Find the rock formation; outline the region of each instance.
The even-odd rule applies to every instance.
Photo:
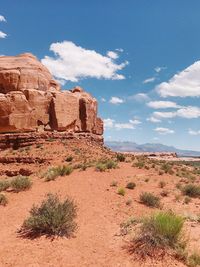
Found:
[[[34,132],[52,131],[67,132],[82,133],[84,132],[102,136],[103,132],[103,123],[101,119],[97,117],[97,101],[89,94],[84,92],[82,88],[76,87],[69,91],[65,90],[61,91],[59,85],[52,77],[48,69],[39,62],[36,57],[31,54],[26,53],[18,56],[0,56],[0,133],[11,133]]]

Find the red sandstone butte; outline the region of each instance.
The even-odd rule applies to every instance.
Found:
[[[85,132],[97,135],[103,135],[103,123],[101,119],[97,117],[97,103],[96,99],[79,87],[75,87],[74,89],[61,91],[59,84],[55,81],[46,67],[42,65],[40,61],[36,57],[28,53],[27,53],[16,56],[4,56],[0,57],[0,133],[13,133],[47,131],[74,132]]]

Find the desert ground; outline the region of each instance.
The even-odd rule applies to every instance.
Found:
[[[16,176],[22,174],[28,176],[32,183],[31,188],[17,193],[10,187],[0,193],[7,197],[8,204],[0,206],[1,219],[0,224],[0,267],[102,267],[173,266],[187,266],[186,262],[179,258],[167,253],[161,258],[146,257],[140,260],[129,249],[135,230],[138,226],[126,224],[133,218],[137,221],[141,218],[159,210],[166,211],[170,210],[184,217],[184,232],[187,237],[187,252],[191,253],[200,249],[200,198],[186,198],[180,190],[181,186],[192,183],[197,185],[200,180],[198,163],[194,165],[175,162],[171,165],[166,166],[166,162],[140,157],[136,157],[126,154],[124,159],[117,160],[117,154],[108,149],[86,141],[72,140],[48,140],[44,144],[21,148],[17,150],[9,149],[1,151],[0,160],[1,181],[11,181]],[[48,193],[56,193],[62,199],[69,197],[77,204],[77,228],[72,237],[57,237],[51,238],[44,235],[34,238],[23,237],[18,232],[25,219],[29,216],[29,212],[33,205],[38,205]],[[71,165],[74,171],[69,175],[59,176],[54,180],[46,181],[44,173],[50,168],[62,165]],[[149,192],[159,197],[161,204],[159,208],[149,207],[140,202],[140,196],[142,192]],[[98,169],[98,162],[108,159],[116,162],[115,168],[107,169]],[[131,182],[135,183],[135,189],[128,189],[127,184]]]

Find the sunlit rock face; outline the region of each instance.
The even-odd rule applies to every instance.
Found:
[[[96,99],[79,87],[76,87],[71,90],[67,90],[61,91],[58,83],[53,78],[51,74],[46,67],[41,64],[36,57],[28,53],[17,56],[4,56],[0,57],[0,133],[38,131],[83,132],[92,133],[98,135],[103,135],[103,123],[101,119],[97,117],[97,103]]]

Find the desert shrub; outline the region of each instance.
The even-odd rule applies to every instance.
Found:
[[[189,267],[193,267],[200,266],[200,254],[196,252],[195,252],[188,257],[188,262],[187,263]]]
[[[29,177],[25,176],[18,176],[16,177],[12,180],[11,180],[10,184],[14,192],[18,193],[18,192],[27,190],[31,188],[32,184],[31,179],[30,181]]]
[[[124,162],[126,158],[124,154],[118,153],[117,156],[116,156],[118,161],[123,162]]]
[[[188,196],[191,197],[200,197],[200,186],[199,186],[192,184],[187,184],[189,185],[185,185],[182,189],[182,192],[183,194]]]
[[[122,187],[120,187],[117,192],[119,195],[124,196],[125,194],[125,189]]]
[[[129,182],[128,184],[127,182],[126,188],[130,189],[134,189],[136,185],[134,182]]]
[[[145,167],[145,162],[141,161],[139,161],[137,162],[132,165],[133,167],[137,167],[137,168],[141,169]]]
[[[103,172],[107,169],[105,164],[103,163],[97,163],[96,168],[97,171]]]
[[[149,178],[145,178],[145,180],[144,180],[146,183],[149,182]]]
[[[164,188],[166,186],[166,182],[164,181],[160,181],[159,183],[159,187],[162,188]]]
[[[59,175],[57,171],[57,168],[56,167],[53,167],[49,168],[43,175],[43,179],[44,177],[46,182],[47,181],[55,180]]]
[[[144,218],[139,232],[133,240],[132,243],[132,251],[138,253],[141,257],[150,256],[155,256],[160,248],[164,252],[168,248],[177,249],[177,247],[184,247],[182,231],[184,222],[183,218],[171,212],[159,212],[154,214],[149,217]]]
[[[60,167],[57,167],[58,173],[60,176],[70,175],[73,171],[73,167],[69,165],[64,165]]]
[[[4,180],[5,181],[0,181],[0,192],[4,191],[9,188],[10,184],[8,181]]]
[[[69,237],[75,230],[77,225],[74,220],[77,215],[77,208],[73,201],[67,198],[62,202],[57,195],[48,194],[45,200],[44,200],[39,207],[34,205],[30,211],[30,215],[28,219],[25,220],[19,232],[25,236],[36,236],[45,235],[50,236],[54,235],[61,236],[65,236]]]
[[[67,162],[71,162],[73,159],[74,158],[70,155],[71,156],[66,157],[65,161]]]
[[[134,226],[138,223],[139,223],[139,220],[137,218],[131,217],[129,219],[124,222],[120,224],[120,232],[122,236],[123,234],[123,236],[128,234],[132,232]]]
[[[116,162],[112,160],[109,160],[105,162],[107,170],[108,169],[115,169],[117,167],[117,163]]]
[[[106,161],[101,161],[96,164],[96,170],[102,172],[108,169],[113,169],[117,168],[117,162],[116,162],[112,160],[104,160]]]
[[[161,169],[166,173],[173,174],[174,173],[172,169],[174,167],[172,165],[168,163],[165,163],[161,165]]]
[[[152,193],[146,192],[145,192],[140,195],[140,199],[141,203],[142,203],[147,206],[150,207],[159,207],[160,205],[160,198],[156,196],[155,197]]]
[[[53,167],[49,168],[43,176],[47,182],[50,181],[55,180],[58,176],[62,176],[69,175],[72,173],[73,169],[73,167],[68,165],[62,165],[64,166]]]
[[[4,194],[0,194],[0,205],[5,206],[7,205],[8,201],[5,195]]]

